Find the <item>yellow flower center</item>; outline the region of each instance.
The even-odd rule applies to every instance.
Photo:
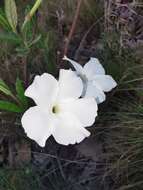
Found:
[[[55,105],[54,107],[53,105],[52,112],[55,114],[59,113],[60,110],[58,105]]]

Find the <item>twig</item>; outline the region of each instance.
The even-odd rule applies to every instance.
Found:
[[[66,42],[64,50],[64,55],[66,55],[67,54],[70,42],[75,31],[75,30],[79,16],[80,11],[82,3],[83,0],[78,0],[78,2],[75,14],[71,28]]]

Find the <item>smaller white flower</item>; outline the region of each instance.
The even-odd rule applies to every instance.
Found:
[[[27,134],[27,136],[34,140],[41,146],[45,146],[46,140],[52,135],[58,143],[65,145],[78,143],[82,141],[82,140],[90,135],[90,133],[85,127],[91,126],[94,122],[97,115],[97,104],[94,98],[80,98],[83,89],[83,85],[81,79],[73,71],[69,70],[60,70],[59,82],[50,74],[46,73],[40,76],[36,76],[33,82],[27,89],[25,92],[25,95],[33,99],[37,105],[27,110],[24,114],[22,118],[22,125],[24,129]]]
[[[65,56],[64,57],[63,59],[69,61],[72,65],[76,71],[77,75],[82,79],[84,86],[82,97],[93,97],[97,100],[96,101],[98,104],[103,102],[104,100],[105,102],[106,97],[104,92],[108,92],[112,90],[113,88],[117,86],[117,84],[115,80],[110,75],[106,75],[103,66],[102,66],[97,58],[90,58],[90,60],[82,67],[81,65]]]

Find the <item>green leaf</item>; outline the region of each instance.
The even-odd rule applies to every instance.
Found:
[[[26,16],[24,22],[22,26],[22,30],[24,30],[24,29],[27,24],[31,19],[36,12],[37,10],[40,6],[42,2],[42,0],[36,0],[35,4],[34,5],[30,11]]]
[[[19,57],[22,57],[28,54],[29,53],[29,49],[24,47],[18,47],[17,46],[16,51]]]
[[[13,95],[10,89],[2,79],[0,79],[0,91],[7,95],[12,96],[13,96]]]
[[[5,0],[5,11],[7,19],[14,33],[15,32],[16,34],[16,29],[18,20],[17,13],[17,9],[16,5],[15,0]]]
[[[28,45],[29,47],[29,48],[38,42],[41,38],[41,34],[39,35]]]
[[[9,27],[9,25],[6,19],[1,15],[0,16],[0,24],[4,29],[8,29]]]
[[[9,112],[22,113],[24,110],[20,107],[13,103],[6,101],[4,101],[0,100],[0,110],[9,111]]]
[[[16,88],[17,96],[20,101],[24,106],[26,109],[28,105],[27,97],[24,95],[25,90],[24,89],[24,87],[22,81],[18,78],[17,77],[16,84]]]
[[[5,16],[5,14],[3,10],[1,8],[0,11],[0,26],[4,27],[2,28],[9,31],[11,28]]]
[[[6,41],[18,44],[22,43],[22,41],[18,36],[13,33],[10,33],[6,32],[4,33],[0,33],[0,40],[2,41]]]

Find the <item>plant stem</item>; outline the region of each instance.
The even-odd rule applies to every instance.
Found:
[[[37,10],[41,4],[43,0],[37,0],[34,5],[30,11],[26,16],[24,22],[22,26],[22,31],[27,23],[28,22],[29,22]]]
[[[69,45],[71,41],[73,35],[75,31],[77,23],[79,16],[82,3],[83,0],[78,0],[78,2],[75,14],[71,28],[69,33],[68,36],[65,46],[64,51],[64,55],[66,55],[68,51]]]

